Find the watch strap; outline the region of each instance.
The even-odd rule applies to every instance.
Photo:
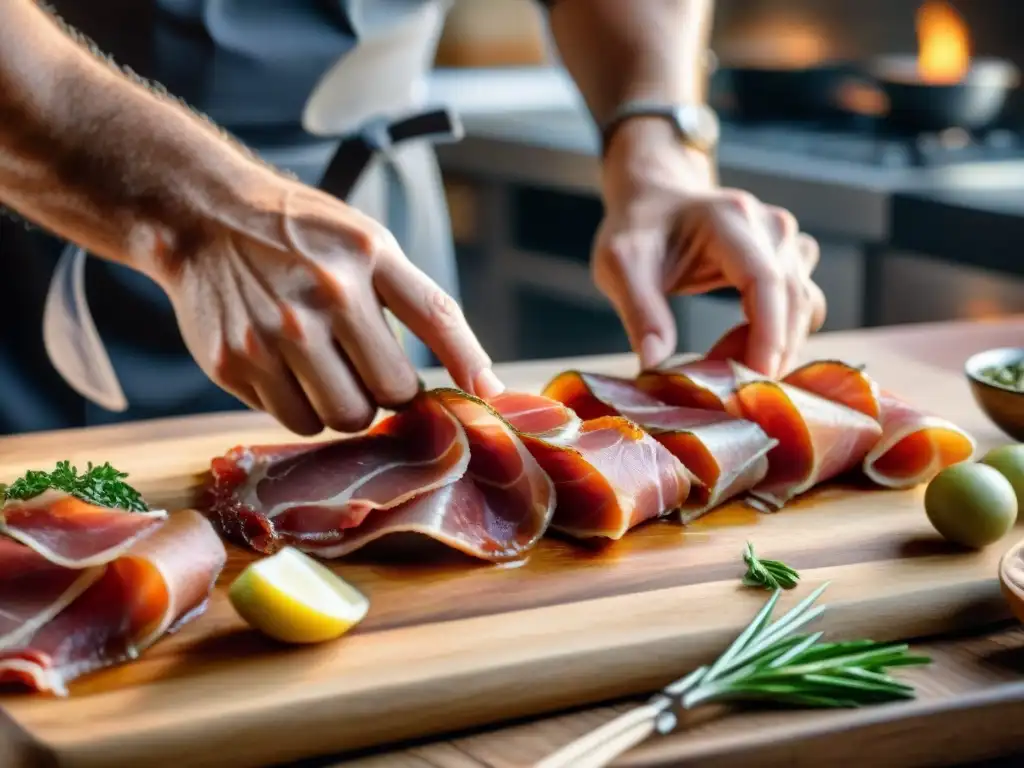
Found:
[[[634,100],[622,104],[601,128],[601,153],[603,157],[615,132],[627,121],[636,118],[652,117],[664,119],[671,123],[682,143],[710,155],[714,153],[717,142],[717,125],[713,136],[701,136],[699,127],[695,124],[702,112],[713,118],[713,112],[703,103],[681,104],[672,104],[654,101]]]

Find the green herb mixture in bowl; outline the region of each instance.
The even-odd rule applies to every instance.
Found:
[[[986,415],[1001,431],[1018,441],[1024,441],[1024,346],[991,349],[976,353],[965,362],[965,371],[975,400]]]

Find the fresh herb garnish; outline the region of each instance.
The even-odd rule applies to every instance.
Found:
[[[30,470],[24,476],[7,486],[0,485],[4,500],[29,500],[48,490],[61,491],[98,506],[145,513],[149,508],[139,492],[124,481],[128,475],[115,469],[108,463],[96,467],[90,462],[85,473],[79,474],[77,469],[71,466],[69,461],[60,461],[52,471]]]
[[[819,643],[823,633],[794,634],[825,611],[825,605],[811,608],[828,584],[819,588],[776,622],[770,623],[772,612],[782,592],[777,590],[727,650],[711,664],[698,669],[663,689],[644,703],[565,746],[539,764],[553,768],[579,764],[598,755],[603,763],[643,740],[650,731],[637,732],[638,724],[652,723],[656,731],[666,735],[678,725],[678,711],[715,703],[751,703],[785,705],[807,708],[848,708],[916,698],[915,688],[888,676],[888,668],[932,663],[929,657],[909,654],[908,645],[878,643],[870,640]]]
[[[743,558],[749,568],[741,581],[745,586],[759,586],[769,590],[781,589],[790,589],[796,586],[800,577],[798,572],[780,561],[764,559],[758,559],[751,544],[748,540]]]
[[[1024,389],[1024,359],[1005,365],[990,366],[985,368],[980,371],[980,375],[992,383],[1000,386],[1019,390]]]
[[[930,664],[930,657],[910,654],[908,645],[864,640],[844,642],[818,642],[824,633],[795,634],[797,630],[820,616],[826,606],[811,607],[828,584],[822,586],[774,623],[770,623],[771,615],[781,593],[778,589],[728,649],[711,665],[702,667],[664,690],[664,694],[679,702],[684,709],[715,702],[765,702],[815,708],[856,707],[916,697],[914,688],[889,676],[886,668]]]

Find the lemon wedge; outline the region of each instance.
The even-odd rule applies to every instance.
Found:
[[[252,563],[233,581],[229,589],[229,599],[236,611],[252,627],[275,639],[289,643],[319,643],[339,638],[362,620],[368,612],[369,602],[365,596],[330,570],[295,548],[285,548],[275,554]]]

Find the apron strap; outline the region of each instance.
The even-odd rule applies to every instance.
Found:
[[[462,123],[454,112],[446,108],[442,108],[419,113],[393,121],[387,118],[376,118],[366,122],[357,133],[341,141],[319,183],[319,189],[343,200],[347,199],[368,167],[376,156],[389,154],[394,147],[413,140],[426,141],[433,144],[458,142],[464,134]]]

